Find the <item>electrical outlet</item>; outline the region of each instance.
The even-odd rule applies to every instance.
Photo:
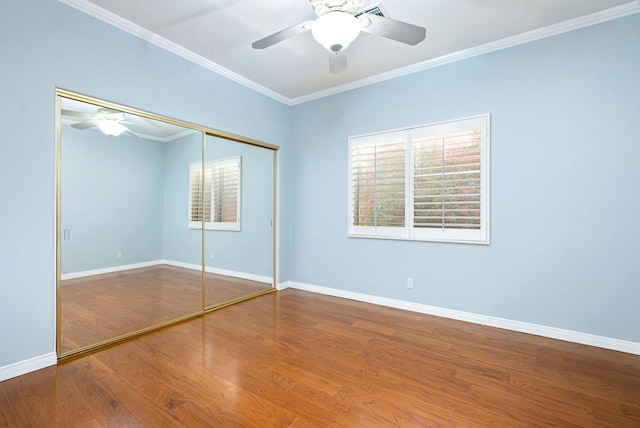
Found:
[[[214,259],[214,254],[212,251],[210,254],[210,259]]]
[[[116,254],[116,258],[118,259],[122,259],[122,252],[120,251],[119,250]]]
[[[414,282],[413,278],[407,278],[407,288],[409,289],[413,289],[414,287]]]

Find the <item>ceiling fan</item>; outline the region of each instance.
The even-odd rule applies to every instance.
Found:
[[[416,45],[425,39],[426,32],[425,28],[369,12],[378,8],[360,11],[361,0],[309,0],[317,19],[313,21],[305,21],[275,33],[252,43],[253,49],[263,49],[311,30],[314,39],[332,53],[330,57],[330,73],[338,73],[346,69],[346,57],[342,52],[363,32],[390,39],[410,45]]]
[[[100,107],[95,114],[75,111],[71,110],[61,110],[62,116],[83,118],[87,120],[71,124],[72,128],[83,130],[94,127],[98,127],[105,135],[112,136],[117,136],[123,133],[137,137],[137,135],[128,128],[125,124],[129,124],[130,122],[125,121],[125,113],[107,108]]]

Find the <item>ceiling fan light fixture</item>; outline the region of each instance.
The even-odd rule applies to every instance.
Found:
[[[309,2],[313,8],[315,13],[318,17],[332,11],[340,11],[348,13],[354,15],[359,9],[360,4],[362,0],[309,0]]]
[[[332,11],[321,16],[313,23],[312,32],[314,39],[328,50],[332,52],[337,53],[347,48],[359,35],[361,26],[357,18],[348,13],[339,11]]]
[[[110,119],[98,119],[96,121],[98,126],[103,133],[108,136],[118,136],[128,129],[123,125],[118,122],[118,121]]]

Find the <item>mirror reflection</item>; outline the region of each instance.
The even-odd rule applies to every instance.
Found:
[[[234,300],[270,289],[274,286],[274,243],[273,239],[274,185],[274,168],[275,150],[232,141],[207,135],[205,148],[203,207],[205,227],[205,258],[206,274],[205,283],[206,307],[218,306]],[[196,187],[195,180],[192,179],[192,188]],[[199,171],[201,166],[191,165]]]
[[[201,163],[203,136],[201,132],[153,119],[67,98],[61,96],[60,139],[60,225],[60,329],[59,356],[79,349],[202,311],[202,232],[197,220],[187,223],[189,204],[189,183],[190,165]]]

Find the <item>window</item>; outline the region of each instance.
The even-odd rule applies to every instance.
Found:
[[[349,236],[360,237],[472,243],[489,244],[489,115],[475,117],[394,131],[349,138],[350,163],[349,168]]]
[[[206,230],[240,230],[240,203],[241,173],[241,156],[206,162],[204,166],[204,175],[201,162],[190,164],[189,215],[189,228],[201,228],[201,222],[204,221]]]

